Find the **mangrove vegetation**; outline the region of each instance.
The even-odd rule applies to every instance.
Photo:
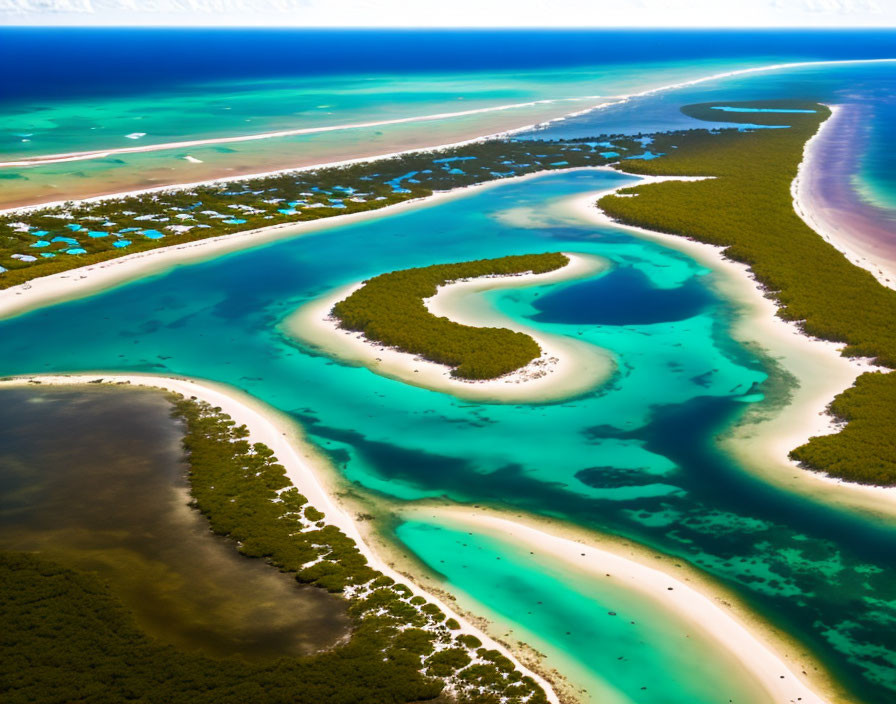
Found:
[[[433,151],[413,152],[386,159],[216,183],[50,207],[31,208],[0,215],[0,290],[35,278],[136,253],[177,244],[275,226],[299,223],[338,215],[368,211],[460,187],[537,172],[607,164],[617,159],[638,155],[644,150],[636,139],[616,135],[599,141],[545,141],[491,140]]]
[[[697,181],[670,181],[627,188],[599,200],[599,206],[620,222],[723,246],[725,255],[750,267],[758,280],[778,302],[780,317],[798,323],[807,334],[844,344],[844,355],[868,357],[884,367],[896,368],[896,292],[882,285],[866,270],[854,265],[809,227],[794,211],[790,187],[803,156],[803,147],[831,112],[824,105],[794,101],[765,101],[761,103],[737,103],[739,107],[806,110],[799,113],[769,112],[726,113],[725,120],[764,125],[767,129],[710,131],[700,130],[656,137],[654,148],[665,155],[652,160],[626,162],[623,170],[637,174],[711,177]],[[839,397],[831,407],[834,414],[848,423],[842,433],[815,438],[792,452],[792,457],[813,469],[852,481],[882,485],[896,485],[896,383],[892,374],[864,374],[855,387]],[[698,119],[719,119],[709,103],[682,107],[683,113]]]
[[[541,348],[529,335],[504,328],[467,326],[433,314],[426,307],[425,300],[435,295],[439,287],[453,281],[483,277],[548,272],[565,266],[570,260],[562,252],[513,256],[408,269],[382,274],[366,281],[362,287],[334,306],[332,313],[344,329],[362,332],[367,339],[452,367],[452,376],[463,379],[476,380],[497,378],[521,368],[541,355]]]
[[[131,615],[94,575],[65,568],[36,555],[9,552],[0,554],[0,690],[4,703],[67,704],[71,702],[171,704],[395,704],[433,700],[493,704],[545,704],[545,692],[496,651],[485,649],[476,637],[458,634],[459,624],[423,598],[369,566],[354,542],[333,526],[294,488],[268,446],[248,443],[246,428],[205,403],[173,397],[174,415],[183,420],[193,503],[208,519],[213,532],[233,540],[245,556],[262,559],[301,582],[317,585],[348,600],[353,629],[349,641],[325,652],[258,662],[238,658],[216,659],[161,644],[140,631]]]

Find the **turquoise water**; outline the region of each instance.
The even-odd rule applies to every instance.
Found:
[[[861,152],[859,169],[857,173],[857,190],[874,205],[888,210],[891,222],[896,223],[896,171],[893,167],[893,150],[892,145],[896,143],[896,107],[891,100],[881,104],[873,106],[867,122],[867,140]]]
[[[0,104],[0,121],[3,125],[0,157],[7,159],[75,151],[124,148],[188,140],[247,135],[277,131],[366,123],[466,111],[547,100],[570,100],[570,112],[589,105],[586,96],[618,95],[721,71],[759,64],[757,59],[736,61],[660,62],[635,61],[609,69],[595,64],[560,70],[552,68],[521,71],[432,72],[413,74],[390,73],[371,75],[363,71],[348,75],[222,80],[185,86],[174,92],[164,90],[127,96],[51,99],[46,96]]]
[[[732,306],[713,292],[714,274],[683,254],[611,228],[583,223],[563,205],[570,197],[631,181],[615,173],[581,171],[504,184],[425,208],[315,233],[177,269],[88,298],[51,307],[1,322],[0,374],[90,370],[138,371],[189,375],[233,384],[294,417],[329,456],[336,470],[357,488],[398,502],[435,497],[528,510],[635,540],[699,566],[732,589],[761,614],[805,643],[849,688],[856,701],[889,703],[896,692],[896,667],[886,654],[896,648],[896,530],[771,486],[738,467],[714,447],[713,440],[770,390],[766,364],[729,338]],[[587,282],[492,293],[485,298],[504,312],[547,331],[576,337],[612,351],[619,369],[610,382],[577,399],[547,406],[479,405],[392,381],[360,368],[344,366],[293,343],[278,330],[278,323],[303,303],[345,284],[388,270],[435,263],[540,251],[574,251],[604,256],[613,268]],[[618,312],[594,297],[615,295],[599,283],[608,276],[626,283]],[[659,301],[664,291],[670,303],[648,314],[639,309]],[[647,653],[639,666],[650,672],[654,662]],[[680,683],[656,677],[674,691]]]
[[[767,700],[767,694],[735,668],[721,667],[717,644],[703,638],[691,627],[650,606],[611,579],[600,580],[570,573],[569,568],[541,551],[534,553],[524,546],[434,521],[413,520],[400,525],[396,532],[401,541],[472,602],[463,601],[462,605],[486,610],[507,626],[501,630],[506,640],[522,640],[563,663],[587,692],[583,700],[610,704],[660,700],[666,704],[692,704],[696,702],[734,702],[754,704]]]
[[[41,95],[0,103],[0,161],[99,149],[115,149],[300,129],[318,131],[255,141],[204,144],[133,153],[114,153],[86,160],[27,166],[0,166],[0,207],[60,200],[309,165],[450,143],[533,124],[591,107],[603,99],[591,97],[620,95],[736,68],[758,65],[762,61],[745,57],[741,60],[637,61],[610,66],[589,65],[521,70],[436,71],[413,74],[355,72],[347,75],[246,78],[183,85],[175,90],[97,97],[51,99]],[[443,114],[440,119],[394,124],[371,124]],[[350,129],[328,131],[328,127],[352,125]]]
[[[708,62],[692,65],[628,65],[611,70],[574,68],[561,73],[548,70],[518,73],[482,72],[467,75],[359,76],[281,81],[260,80],[231,90],[226,86],[198,86],[195,97],[181,93],[108,99],[95,105],[90,101],[64,100],[46,107],[14,105],[5,112],[0,102],[0,121],[11,125],[9,133],[0,128],[0,159],[100,148],[123,148],[181,140],[262,133],[282,129],[303,129],[401,119],[437,114],[464,113],[435,120],[358,127],[245,142],[199,145],[136,153],[118,153],[82,161],[0,167],[0,206],[53,201],[176,183],[188,183],[237,174],[251,174],[450,143],[536,123],[593,105],[599,99],[581,100],[581,96],[627,92],[714,72],[732,65]],[[519,103],[527,105],[506,110],[465,113]],[[137,130],[147,133],[136,139],[127,138]]]

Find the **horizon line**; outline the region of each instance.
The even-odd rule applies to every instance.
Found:
[[[559,25],[555,26],[535,25],[334,25],[232,24],[183,24],[179,23],[141,24],[110,23],[106,24],[72,23],[48,23],[26,24],[7,23],[0,26],[0,30],[9,29],[77,28],[86,29],[211,29],[266,29],[282,31],[297,30],[362,30],[366,31],[389,30],[430,30],[453,31],[493,30],[510,31],[574,31],[578,32],[627,30],[634,31],[652,30],[665,31],[716,31],[720,30],[741,31],[769,31],[790,30],[813,31],[896,31],[896,24],[890,25],[869,24],[837,26],[833,25],[816,26],[802,25],[683,25],[679,26],[659,25],[607,25],[581,26]]]

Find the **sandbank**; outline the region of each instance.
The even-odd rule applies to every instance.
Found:
[[[348,509],[338,504],[325,478],[330,471],[326,462],[303,437],[293,421],[248,394],[223,384],[186,378],[131,374],[124,375],[96,373],[92,374],[64,375],[31,375],[0,380],[1,386],[25,386],[36,383],[58,386],[84,385],[101,381],[105,384],[126,384],[163,390],[204,401],[228,414],[239,425],[245,425],[249,431],[248,441],[264,444],[271,448],[292,482],[314,507],[325,514],[325,522],[338,528],[354,541],[371,566],[399,582],[406,583],[414,593],[437,605],[450,618],[454,618],[462,625],[459,632],[476,635],[487,648],[494,648],[510,659],[524,675],[529,675],[544,689],[551,704],[561,704],[549,682],[525,666],[504,646],[476,627],[442,600],[426,591],[395,568],[371,548]]]
[[[401,519],[435,520],[440,524],[484,534],[523,545],[536,554],[564,564],[573,572],[597,580],[613,579],[615,584],[642,596],[669,612],[702,636],[727,651],[768,694],[768,702],[798,702],[817,704],[845,701],[836,686],[806,651],[742,606],[735,597],[685,563],[622,540],[607,538],[553,520],[457,505],[431,505],[399,509]]]
[[[262,140],[317,133],[349,130],[439,120],[553,104],[597,100],[603,95],[552,98],[471,109],[383,120],[308,127],[244,135],[236,135],[150,144],[145,144],[116,148],[91,150],[41,155],[8,161],[0,161],[0,167],[18,167],[104,158],[120,154],[135,153]],[[726,78],[755,73],[813,66],[889,62],[896,59],[878,59],[789,62],[732,70],[649,88],[633,93],[609,97],[611,101],[589,106],[575,113],[565,112],[558,119],[571,115],[579,115],[600,108],[621,103],[631,99]],[[538,125],[527,125],[513,131],[521,131]],[[143,132],[127,136],[143,136]]]
[[[333,306],[364,285],[360,282],[337,290],[302,307],[283,321],[282,328],[287,334],[342,361],[363,366],[378,374],[414,385],[481,402],[518,403],[546,402],[582,394],[608,378],[615,367],[609,353],[585,342],[529,328],[483,305],[477,299],[484,290],[541,285],[590,276],[608,266],[602,258],[565,252],[570,261],[566,266],[546,273],[482,278],[452,282],[439,288],[436,295],[423,302],[434,315],[447,317],[456,322],[477,327],[501,326],[530,335],[542,348],[542,355],[521,369],[496,379],[472,381],[452,377],[450,367],[369,340],[360,333],[342,329],[331,313]]]
[[[122,192],[121,187],[96,189],[84,183],[77,192],[70,190],[79,186],[67,184],[66,200],[75,202],[120,197],[133,194],[187,188],[218,182],[234,182],[279,173],[286,173],[392,157],[411,152],[434,150],[526,132],[550,123],[651,95],[727,78],[758,73],[816,66],[896,62],[894,58],[877,59],[812,61],[781,63],[730,70],[672,83],[649,87],[630,94],[549,99],[488,107],[479,109],[410,117],[384,121],[313,127],[256,134],[182,141],[162,144],[46,155],[0,163],[0,167],[19,168],[74,160],[104,158],[122,153],[199,147],[210,144],[268,139],[311,133],[370,128],[392,124],[410,124],[475,115],[510,115],[517,109],[560,105],[567,102],[601,100],[575,112],[564,109],[553,110],[541,116],[539,121],[531,122],[532,117],[503,121],[485,130],[474,126],[454,131],[451,144],[432,142],[432,130],[410,140],[397,136],[389,153],[383,153],[381,148],[359,149],[358,145],[348,145],[349,151],[337,148],[329,157],[293,155],[277,170],[259,173],[254,169],[227,164],[218,169],[212,164],[204,164],[201,168],[226,174],[221,177],[210,171],[194,183],[177,183],[162,173],[155,174],[156,182],[147,186],[143,180],[132,183],[136,190]],[[65,201],[48,202],[46,197],[16,196],[0,210],[0,214],[20,210],[24,207],[44,207],[61,204]],[[266,163],[270,164],[278,157],[268,156]]]

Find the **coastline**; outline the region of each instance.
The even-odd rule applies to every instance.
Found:
[[[40,200],[36,202],[0,206],[0,215],[23,213],[39,209],[62,206],[68,204],[94,203],[146,194],[171,192],[212,185],[237,183],[259,178],[312,171],[319,169],[344,167],[364,163],[371,163],[411,154],[425,154],[479,143],[535,128],[541,123],[528,123],[522,126],[482,134],[482,128],[471,128],[451,141],[434,143],[429,140],[423,142],[397,145],[386,152],[375,150],[359,155],[356,146],[350,145],[350,156],[332,158],[322,161],[316,156],[306,161],[291,159],[289,165],[262,171],[251,169],[243,172],[160,185],[140,186],[126,190],[117,189],[60,200]],[[563,114],[555,119],[563,119],[570,114],[581,114],[577,112]]]
[[[346,159],[330,159],[313,163],[296,164],[271,171],[240,173],[202,179],[192,182],[139,187],[124,191],[120,189],[70,198],[72,203],[93,202],[139,194],[183,189],[215,183],[233,183],[258,177],[379,160],[414,152],[426,152],[513,135],[607,107],[623,104],[635,99],[717,80],[750,74],[818,66],[825,66],[896,62],[896,58],[832,60],[778,63],[725,71],[678,82],[651,87],[629,94],[592,97],[605,100],[581,110],[563,113],[537,122],[514,126],[504,126],[487,133],[475,132],[466,137],[447,143],[433,144],[427,141],[406,145],[401,149],[383,153],[373,153]],[[0,209],[0,214],[5,214],[61,205],[67,201],[42,201],[7,205]],[[470,113],[463,111],[458,114],[476,114],[480,112],[498,112],[522,105],[537,105],[562,99],[547,99],[541,101],[486,108]],[[213,143],[273,137],[284,134],[282,131],[231,138],[210,138]],[[403,122],[416,122],[440,118],[436,115],[398,119]],[[114,149],[89,152],[105,158],[120,151]],[[190,140],[176,144],[198,146],[210,140]],[[354,128],[349,125],[324,128],[328,131]],[[33,166],[54,163],[45,159],[29,164]],[[0,162],[0,168],[14,165],[24,162]],[[63,158],[77,153],[67,153],[53,156]],[[567,100],[588,100],[585,97]],[[124,148],[130,152],[135,148]],[[172,146],[165,149],[181,148]]]
[[[554,519],[459,505],[430,505],[403,507],[398,511],[400,519],[431,521],[454,528],[477,532],[519,544],[589,579],[613,578],[615,585],[633,591],[695,630],[704,638],[725,650],[768,695],[768,702],[799,701],[808,704],[829,704],[846,701],[827,674],[800,645],[758,618],[735,597],[694,569],[669,557],[624,540],[617,540],[574,527]],[[438,578],[429,577],[438,586]],[[386,551],[390,546],[381,540]]]
[[[862,373],[877,369],[865,361],[841,357],[840,345],[811,337],[776,316],[776,304],[767,297],[747,266],[723,258],[719,248],[672,235],[622,225],[604,216],[592,203],[604,193],[655,181],[692,179],[673,177],[644,177],[617,172],[638,180],[576,199],[576,211],[591,220],[629,231],[687,253],[714,271],[715,287],[735,305],[734,337],[771,359],[777,377],[795,380],[786,400],[756,404],[722,442],[728,451],[765,480],[837,504],[855,505],[873,512],[896,511],[896,488],[872,487],[841,481],[800,467],[787,457],[789,451],[812,436],[834,432],[839,428],[826,409],[831,400]],[[676,611],[731,652],[765,683],[773,700],[819,704],[841,701],[822,672],[812,670],[811,659],[766,623],[729,599],[722,589],[693,569],[679,566],[636,545],[606,538],[548,519],[462,507],[424,505],[400,510],[402,515],[424,514],[524,543],[594,577],[612,573],[632,589]],[[462,632],[474,634],[490,647],[497,648],[543,687],[552,703],[562,701],[553,683],[527,669],[515,648],[507,648],[441,594],[394,564],[384,546],[371,544],[370,525],[357,520],[335,491],[336,473],[304,438],[299,425],[247,394],[215,382],[131,374],[96,374],[28,376],[0,383],[26,385],[31,378],[47,384],[126,383],[192,395],[219,406],[239,423],[247,423],[252,441],[268,443],[308,500],[357,543],[360,550],[378,570],[404,582],[462,624]],[[553,172],[546,171],[483,183],[352,215],[268,227],[153,250],[41,278],[0,293],[0,319],[60,301],[81,297],[181,265],[276,241],[468,195],[468,189],[488,188]],[[791,187],[795,211],[814,230],[844,253],[849,260],[875,273],[869,256],[849,247],[848,233],[825,222],[812,179],[819,167],[822,130],[837,116],[836,112],[806,144],[798,175]],[[426,305],[434,313],[473,325],[496,324],[513,327],[508,319],[473,309],[473,299],[489,289],[550,283],[532,275],[499,279],[456,282],[441,289]],[[406,354],[394,363],[403,375],[382,374],[421,387],[421,362]],[[400,354],[362,341],[364,367],[378,366],[377,356]],[[308,309],[334,303],[354,289],[348,288],[302,307],[287,320]],[[570,376],[579,372],[573,350],[555,355]],[[484,389],[483,400],[502,395],[482,382],[457,382],[458,386]],[[329,308],[311,322],[335,336],[339,328],[324,321]],[[808,62],[742,71],[751,72],[793,66],[851,62]],[[532,335],[543,346],[542,334],[521,326],[515,328]],[[405,152],[362,158],[343,162],[373,161]],[[234,182],[254,176],[223,177],[216,182]],[[525,397],[501,398],[502,402],[527,402]],[[148,189],[165,191],[198,184]],[[896,277],[880,282],[896,288]],[[302,171],[293,167],[275,173]]]
[[[335,526],[356,543],[358,548],[372,567],[399,582],[406,582],[414,594],[423,597],[440,608],[448,618],[455,618],[460,625],[459,632],[476,636],[488,648],[496,649],[511,660],[522,673],[531,677],[544,689],[550,704],[562,704],[549,681],[520,662],[510,650],[471,623],[439,597],[428,592],[400,571],[373,549],[359,528],[359,522],[334,498],[335,493],[324,478],[328,471],[326,462],[302,436],[296,424],[286,417],[245,393],[223,384],[180,377],[167,377],[137,374],[95,374],[28,375],[0,380],[2,386],[27,386],[37,383],[55,386],[77,386],[97,383],[146,387],[196,398],[220,409],[231,417],[237,425],[246,425],[249,431],[248,442],[266,444],[286,470],[287,476],[313,507],[325,514],[325,523]]]
[[[570,261],[566,266],[546,273],[482,278],[452,282],[438,288],[437,294],[423,302],[434,315],[447,317],[458,323],[479,327],[500,326],[530,335],[542,349],[542,356],[515,372],[495,379],[474,381],[452,377],[450,367],[365,339],[362,333],[342,329],[331,315],[332,307],[363,285],[359,283],[338,289],[326,296],[304,305],[281,322],[281,329],[288,335],[344,362],[365,367],[375,373],[413,385],[480,402],[525,403],[547,402],[581,394],[601,383],[611,375],[614,365],[609,354],[581,341],[532,329],[498,313],[472,304],[477,295],[487,290],[533,286],[587,277],[605,268],[607,263],[598,257],[564,252]]]
[[[841,356],[842,345],[808,336],[795,324],[777,316],[777,303],[768,297],[747,266],[723,257],[722,248],[679,236],[616,223],[597,207],[596,201],[614,188],[574,199],[572,206],[584,217],[595,223],[614,226],[686,253],[715,273],[715,286],[725,299],[736,303],[736,315],[732,329],[733,337],[771,360],[778,375],[794,380],[787,399],[772,406],[755,404],[737,426],[719,440],[722,447],[752,471],[769,481],[790,490],[800,492],[833,504],[840,504],[891,517],[896,511],[896,487],[874,487],[832,478],[824,474],[803,468],[789,458],[789,452],[813,436],[836,433],[840,427],[827,409],[835,396],[851,386],[860,374],[879,369],[867,360]]]
[[[842,146],[840,130],[851,129],[850,137],[855,135],[855,125],[847,122],[852,116],[844,106],[828,106],[832,114],[820,127],[818,131],[805,145],[803,159],[791,189],[795,211],[807,225],[842,253],[852,263],[869,271],[883,285],[896,290],[896,248],[893,231],[888,231],[873,215],[876,209],[863,201],[851,188],[847,180],[853,165],[854,154]]]
[[[666,180],[695,180],[701,177],[655,177],[627,174],[606,165],[538,172],[445,191],[378,209],[294,224],[285,224],[160,248],[32,280],[24,284],[0,291],[0,320],[51,304],[84,297],[128,282],[139,277],[163,272],[174,266],[204,260],[226,252],[249,248],[323,229],[425,206],[444,200],[462,197],[470,192],[544,175],[585,169],[604,170],[631,177],[635,181],[580,197],[572,206],[582,217],[599,224],[622,228],[689,254],[718,274],[716,285],[723,296],[738,303],[740,310],[733,331],[738,340],[764,351],[786,374],[797,381],[790,400],[781,407],[752,411],[722,442],[734,455],[769,481],[833,502],[857,506],[865,510],[890,515],[896,511],[896,488],[876,487],[847,482],[799,467],[787,457],[790,450],[806,442],[811,436],[836,432],[837,424],[826,411],[833,397],[852,385],[859,374],[876,369],[866,362],[840,356],[838,344],[810,338],[795,325],[776,317],[776,304],[767,298],[747,266],[724,258],[717,247],[678,236],[622,225],[605,216],[594,204],[602,196],[620,188]]]
[[[82,160],[106,158],[118,154],[142,153],[220,144],[226,144],[303,135],[431,121],[481,114],[499,112],[564,102],[577,102],[598,99],[601,95],[576,97],[554,98],[507,104],[457,111],[365,122],[316,126],[244,135],[237,135],[114,148],[42,155],[11,161],[0,161],[0,168],[9,167],[36,166],[55,163],[65,163]],[[593,105],[585,110],[595,109]],[[528,125],[522,128],[513,129],[526,129]]]

